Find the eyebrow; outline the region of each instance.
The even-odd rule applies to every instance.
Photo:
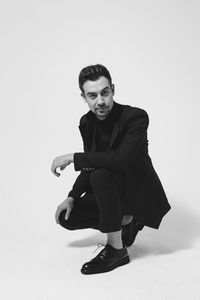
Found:
[[[103,88],[100,92],[100,93],[107,89],[111,89],[109,88],[111,87],[107,86]],[[91,95],[96,94],[96,92],[88,92],[87,95]]]

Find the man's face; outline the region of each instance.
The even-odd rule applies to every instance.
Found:
[[[95,114],[98,119],[103,120],[108,116],[113,106],[114,86],[114,85],[110,86],[108,79],[103,76],[101,76],[98,80],[94,81],[90,81],[90,80],[86,81],[83,85],[84,95],[82,93],[82,96],[84,100],[88,105],[90,110]]]

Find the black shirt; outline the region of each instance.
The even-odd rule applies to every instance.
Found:
[[[96,132],[95,136],[96,146],[96,151],[107,151],[109,144],[111,136],[115,121],[115,102],[113,102],[113,106],[109,114],[104,120],[99,120],[96,116]]]

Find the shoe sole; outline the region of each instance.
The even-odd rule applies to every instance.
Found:
[[[124,258],[119,262],[118,262],[115,264],[109,267],[102,269],[93,269],[87,270],[81,269],[81,273],[85,275],[87,275],[101,273],[107,272],[112,270],[116,268],[124,265],[129,263],[130,261],[130,260],[129,256],[127,256]]]

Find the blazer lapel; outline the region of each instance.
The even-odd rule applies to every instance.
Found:
[[[114,119],[115,121],[111,136],[109,145],[108,150],[111,149],[111,148],[117,137],[120,131],[120,124],[119,119],[120,121],[120,115],[122,111],[123,107],[124,106],[114,101],[115,108],[114,115]]]
[[[95,153],[96,149],[96,122],[94,122],[94,125],[92,129],[91,127],[92,133],[91,134],[92,138],[91,143],[91,151],[94,151]]]
[[[90,111],[86,114],[86,118],[84,124],[78,126],[82,136],[83,140],[86,145],[87,149],[87,151],[95,151],[96,149],[95,135],[96,129],[93,113]]]
[[[79,126],[79,130],[81,131],[81,134],[87,146],[89,152],[90,151],[96,151],[96,138],[95,140],[96,132],[96,125],[95,118],[94,114],[90,111],[86,114],[86,121],[84,125],[83,126]],[[110,150],[119,133],[120,129],[118,119],[119,121],[120,114],[122,110],[123,106],[115,102],[116,107],[115,112],[115,123],[112,132],[109,145],[108,148],[108,150]]]
[[[112,146],[119,132],[119,127],[118,123],[115,123],[114,127],[112,131],[112,135],[111,136],[109,145],[108,150],[111,149]]]
[[[96,137],[95,139],[96,133],[96,123],[95,123],[92,128],[88,126],[88,128],[86,127],[83,133],[83,128],[80,127],[82,126],[79,126],[79,129],[84,140],[89,147],[90,150],[88,151],[96,151]],[[111,149],[112,146],[119,132],[119,126],[116,122],[113,128],[111,136],[110,141],[108,148],[108,150]],[[89,139],[86,137],[90,137]]]

